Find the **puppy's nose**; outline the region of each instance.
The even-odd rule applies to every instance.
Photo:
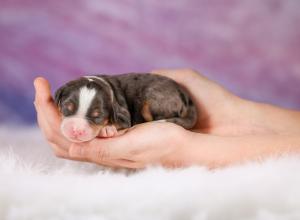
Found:
[[[85,129],[75,128],[73,127],[71,132],[74,137],[80,137],[86,135],[86,130]]]

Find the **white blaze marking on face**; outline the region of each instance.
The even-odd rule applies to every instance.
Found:
[[[114,96],[113,91],[110,85],[106,80],[101,77],[97,76],[85,76],[83,77],[87,78],[90,82],[95,80],[95,79],[99,80],[105,84],[109,89],[110,90],[110,94],[111,102],[113,102]]]
[[[85,117],[86,114],[96,94],[96,90],[94,89],[88,89],[87,87],[83,87],[80,89],[79,96],[79,106],[76,115],[83,117]]]

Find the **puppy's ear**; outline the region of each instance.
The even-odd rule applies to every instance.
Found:
[[[113,98],[110,98],[112,108],[111,110],[110,119],[111,123],[112,123],[116,125],[118,129],[122,129],[131,127],[131,116],[128,110],[128,108],[124,95],[116,85],[116,82],[111,78],[107,76],[103,75],[96,76],[103,79],[101,80],[94,80],[97,84],[103,88],[106,88],[109,94],[113,96]],[[102,86],[107,83],[104,87]],[[104,80],[105,82],[102,81]]]
[[[111,122],[112,120],[113,124],[116,124],[118,128],[122,129],[131,127],[131,117],[129,111],[128,112],[127,108],[123,107],[118,103],[115,101],[112,106],[112,115]]]
[[[63,95],[64,91],[67,86],[65,85],[61,87],[57,90],[56,91],[54,96],[54,100],[57,106],[60,106],[61,103],[61,99]]]
[[[112,103],[112,112],[113,112],[111,121],[120,129],[128,128],[131,127],[131,115],[128,109],[128,106],[123,93],[118,89],[117,90],[115,86],[112,86],[114,97],[114,99]]]

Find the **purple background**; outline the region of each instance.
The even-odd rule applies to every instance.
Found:
[[[0,0],[0,122],[17,122],[34,123],[35,114],[32,104],[34,94],[32,84],[34,77],[41,75],[49,79],[54,89],[66,81],[82,74],[103,73],[110,74],[137,71],[148,71],[158,68],[190,67],[198,70],[220,83],[238,95],[254,100],[267,102],[300,110],[300,1],[296,0],[191,0],[187,1],[179,0],[166,1],[156,0],[71,0],[67,1],[35,0]]]

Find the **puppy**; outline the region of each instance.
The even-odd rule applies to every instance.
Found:
[[[96,137],[112,137],[116,135],[119,129],[127,128],[140,123],[159,120],[163,121],[172,122],[188,129],[192,128],[195,124],[197,120],[197,112],[192,100],[186,90],[171,79],[159,75],[144,73],[146,74],[131,73],[111,76],[105,75],[85,76],[73,81],[68,82],[56,91],[55,96],[55,101],[63,117],[61,128],[62,134],[69,140],[73,142],[83,142],[88,141]]]

